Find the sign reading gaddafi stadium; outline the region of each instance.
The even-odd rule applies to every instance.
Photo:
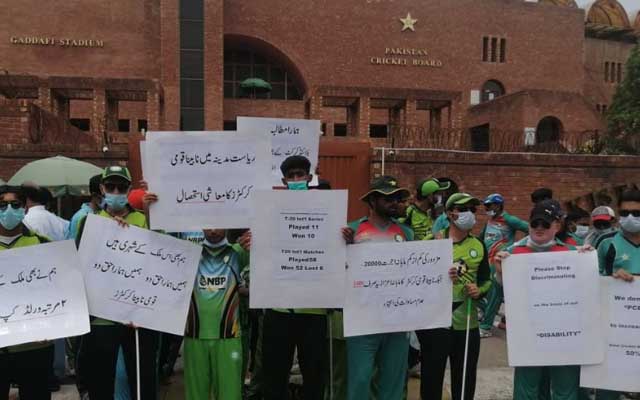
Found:
[[[37,46],[47,46],[70,47],[99,48],[104,47],[104,41],[95,39],[64,38],[50,37],[22,36],[12,36],[10,39],[10,43],[14,45]]]
[[[406,48],[386,47],[383,55],[370,57],[370,64],[375,65],[404,66],[426,67],[439,68],[443,66],[443,62],[441,60],[432,58],[426,49],[414,48]]]

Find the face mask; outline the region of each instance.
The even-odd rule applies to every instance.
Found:
[[[496,211],[494,210],[490,210],[485,213],[490,217],[495,217],[496,215]]]
[[[119,211],[123,209],[128,203],[127,194],[112,194],[106,193],[104,199],[106,207],[111,209],[115,211]]]
[[[458,214],[458,218],[453,222],[460,230],[467,231],[472,229],[476,222],[475,214],[470,211],[465,211],[467,212],[462,212]]]
[[[289,190],[308,190],[308,182],[306,181],[290,181],[286,183]]]
[[[5,211],[0,211],[0,224],[7,230],[12,230],[20,224],[23,219],[25,215],[25,209],[21,208],[15,209],[10,206],[9,205]]]
[[[628,216],[620,218],[620,225],[623,231],[631,233],[639,233],[640,231],[640,217],[635,217],[631,215]]]
[[[556,239],[553,239],[548,242],[543,244],[539,244],[534,241],[531,237],[528,237],[527,242],[527,247],[529,247],[537,251],[545,251],[549,249],[556,243]]]
[[[226,237],[220,241],[216,243],[212,243],[210,242],[205,238],[204,243],[203,241],[204,246],[206,246],[211,249],[215,249],[220,248],[227,245],[228,243],[228,241]]]
[[[581,238],[585,238],[588,234],[590,230],[589,226],[581,225],[577,225],[575,233],[575,235]]]

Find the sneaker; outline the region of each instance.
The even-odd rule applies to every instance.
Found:
[[[480,338],[485,338],[492,337],[493,335],[490,329],[484,329],[480,328]]]

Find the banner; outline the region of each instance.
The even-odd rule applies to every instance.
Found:
[[[599,302],[600,294],[597,255],[595,251],[580,253],[575,251],[541,253],[512,255],[503,262],[503,273],[507,328],[508,357],[510,366],[546,366],[595,364],[603,361],[604,355],[603,337],[600,321],[600,311]]]
[[[319,148],[319,142],[321,134],[321,124],[319,120],[262,118],[237,117],[237,129],[239,133],[256,133],[271,138],[271,165],[272,177],[271,182],[272,186],[283,186],[280,165],[288,156],[300,155],[308,158],[311,164],[311,173],[316,178],[315,172],[318,164]]]
[[[353,336],[380,333],[410,331],[452,326],[452,284],[447,272],[451,268],[453,251],[451,240],[428,241],[376,243],[357,244],[348,246],[348,258],[347,285],[344,312],[344,336]]]
[[[341,308],[344,303],[345,268],[346,262],[346,244],[342,236],[341,229],[346,226],[347,212],[348,192],[343,190],[337,191],[322,190],[300,191],[278,190],[256,192],[253,200],[255,209],[260,210],[256,215],[251,229],[252,233],[250,294],[250,308]]]
[[[125,228],[119,226],[114,220],[94,215],[88,215],[83,233],[79,250],[79,257],[87,290],[90,315],[122,323],[132,323],[137,326],[183,336],[191,296],[202,248],[187,241],[133,226]]]
[[[259,134],[240,134],[232,132],[148,132],[144,146],[143,175],[148,182],[150,191],[158,194],[159,200],[150,207],[150,220],[151,228],[177,232],[194,231],[204,228],[248,228],[253,215],[251,196],[256,189],[271,189],[269,162],[269,138]]]
[[[73,241],[59,241],[39,245],[0,251],[0,348],[14,345],[81,335],[90,331],[88,310],[84,284],[81,272],[77,263],[76,249]]]
[[[605,334],[606,355],[603,364],[582,367],[580,385],[584,387],[604,389],[626,392],[640,392],[640,332],[640,281],[636,278],[633,283],[626,282],[609,277],[601,277],[601,291],[602,299],[601,303],[602,317],[602,323]]]

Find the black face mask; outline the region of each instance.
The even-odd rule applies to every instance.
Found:
[[[600,230],[606,230],[611,228],[612,227],[611,222],[607,221],[594,221],[593,225],[595,229]]]

